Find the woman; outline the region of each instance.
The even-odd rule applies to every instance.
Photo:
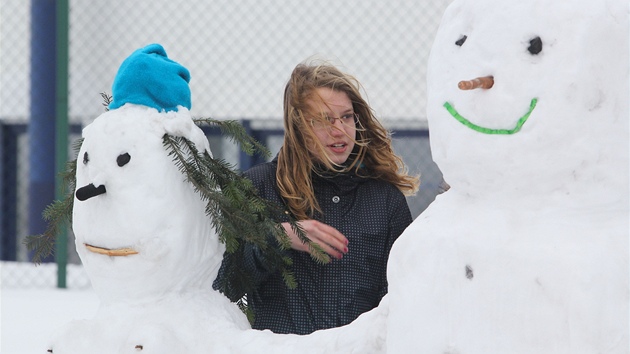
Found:
[[[253,328],[271,330],[277,333],[307,334],[317,330],[345,325],[376,306],[387,291],[386,270],[388,255],[394,241],[413,220],[404,196],[417,192],[418,178],[407,175],[401,159],[393,152],[388,132],[376,119],[366,101],[361,97],[357,80],[332,66],[299,64],[294,70],[284,92],[284,142],[274,161],[256,166],[245,172],[262,197],[285,208],[287,215],[281,222],[290,238],[292,249],[288,251],[293,261],[291,268],[297,282],[295,290],[287,287],[280,272],[265,266],[260,250],[250,245],[245,254],[245,269],[256,281],[256,288],[247,295],[247,301],[254,314]],[[301,241],[289,224],[289,213],[296,219],[308,238],[319,245],[330,258],[328,262],[319,262],[311,256],[313,248]]]

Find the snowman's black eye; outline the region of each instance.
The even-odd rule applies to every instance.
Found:
[[[543,46],[541,38],[537,36],[529,41],[530,46],[529,44],[528,50],[532,55],[536,55],[540,53],[542,50],[542,46]]]
[[[87,164],[89,161],[88,153],[86,151],[83,156],[83,164]]]
[[[466,35],[462,35],[462,37],[458,39],[455,43],[456,45],[461,46],[463,45],[467,38],[467,36]]]
[[[117,158],[117,163],[119,167],[121,167],[125,165],[130,161],[131,157],[128,153],[123,153],[125,154],[120,154]]]
[[[467,279],[472,280],[474,276],[473,269],[468,265],[466,265],[465,268],[466,278],[469,278]]]

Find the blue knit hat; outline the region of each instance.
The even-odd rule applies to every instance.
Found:
[[[113,82],[112,91],[113,100],[109,105],[109,109],[116,109],[127,103],[131,103],[155,108],[159,111],[176,111],[178,105],[191,109],[191,93],[188,84],[190,80],[190,73],[185,67],[168,58],[165,49],[159,44],[151,44],[134,52],[123,61]]]

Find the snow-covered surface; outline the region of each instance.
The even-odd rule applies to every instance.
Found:
[[[45,353],[49,341],[54,332],[59,328],[72,320],[94,317],[98,304],[98,298],[92,290],[30,289],[2,289],[2,334],[0,351],[5,354]]]
[[[6,286],[6,281],[3,277],[2,289],[0,293],[1,308],[0,313],[0,354],[23,354],[40,353],[45,354],[47,346],[54,333],[60,328],[73,320],[93,318],[96,313],[100,302],[95,292],[91,289],[57,289],[52,286],[41,288],[11,287]],[[33,279],[45,278],[54,281],[56,269],[56,264],[45,264],[38,266],[28,263],[23,263],[19,267],[3,264],[2,267],[10,267],[14,271],[19,272],[24,278]]]

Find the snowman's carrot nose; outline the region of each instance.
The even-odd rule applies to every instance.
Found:
[[[464,90],[470,90],[478,88],[486,89],[490,89],[494,84],[494,80],[492,76],[485,77],[481,77],[466,81],[460,81],[458,84],[459,89]]]

